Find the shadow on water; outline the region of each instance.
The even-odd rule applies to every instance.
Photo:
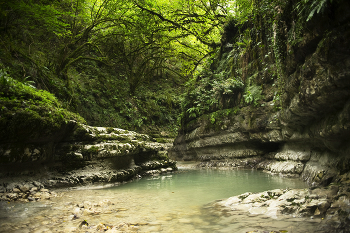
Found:
[[[299,223],[285,220],[269,220],[241,213],[233,216],[215,210],[214,206],[209,204],[216,200],[222,199],[248,192],[259,192],[279,188],[302,188],[306,187],[304,183],[297,179],[289,179],[254,170],[240,169],[194,169],[188,164],[180,165],[179,172],[153,177],[147,177],[120,185],[104,188],[86,188],[79,190],[58,190],[59,197],[45,201],[33,203],[1,203],[0,210],[0,231],[15,229],[19,232],[28,232],[38,229],[51,231],[58,230],[66,232],[74,230],[79,230],[78,226],[82,219],[86,220],[93,227],[100,223],[104,223],[116,226],[125,223],[141,232],[245,232],[251,229],[263,229],[270,226],[267,222],[286,228]],[[287,226],[279,224],[287,221]],[[93,232],[88,229],[84,229],[88,232]],[[299,232],[291,231],[290,227],[288,232]],[[105,204],[107,199],[109,204]]]

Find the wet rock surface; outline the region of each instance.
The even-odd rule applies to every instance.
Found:
[[[36,201],[52,197],[50,192],[43,192],[39,191],[45,188],[51,189],[54,188],[121,182],[147,175],[155,175],[176,170],[176,162],[172,161],[168,159],[167,150],[171,145],[170,143],[158,143],[147,135],[116,128],[98,127],[77,124],[75,130],[60,141],[55,143],[54,150],[46,151],[48,144],[26,144],[22,152],[13,148],[17,144],[0,144],[0,157],[14,157],[12,163],[4,162],[0,163],[0,199],[4,201]],[[22,160],[26,155],[27,161]],[[15,153],[20,153],[20,156],[16,156]]]
[[[10,202],[14,201],[27,202],[38,201],[45,200],[49,200],[52,198],[57,196],[57,193],[44,188],[39,189],[38,187],[33,187],[29,190],[25,192],[17,189],[18,188],[9,189],[5,192],[0,194],[0,201],[5,201]]]
[[[1,179],[0,190],[0,201],[19,201],[23,202],[34,201],[39,201],[43,199],[50,199],[50,197],[55,196],[55,192],[51,192],[48,190],[66,187],[75,187],[91,185],[118,183],[147,176],[153,176],[166,173],[170,173],[177,170],[175,161],[150,161],[140,165],[141,166],[134,165],[127,169],[113,169],[108,163],[101,161],[95,163],[91,163],[85,167],[71,171],[42,173],[31,176],[6,177]]]
[[[350,186],[346,183],[340,184],[332,184],[326,187],[322,187],[311,189],[279,189],[256,193],[246,193],[223,200],[218,201],[210,206],[210,211],[219,216],[223,215],[228,216],[233,216],[238,214],[253,215],[259,215],[275,219],[288,217],[300,219],[305,222],[313,219],[319,223],[312,232],[350,232],[349,226],[350,224],[350,201],[349,190]],[[341,178],[348,181],[348,174]],[[304,232],[300,228],[298,232]]]
[[[266,222],[266,219],[258,217],[254,218],[246,214],[242,214],[232,223],[221,217],[207,220],[213,216],[208,207],[202,208],[206,203],[216,199],[211,198],[200,204],[196,204],[197,200],[211,192],[208,187],[199,187],[204,191],[195,192],[200,188],[195,185],[198,180],[187,180],[192,191],[184,192],[183,188],[177,189],[169,189],[169,185],[175,182],[179,177],[168,172],[166,175],[147,177],[124,184],[119,187],[109,186],[90,186],[56,190],[57,196],[47,200],[43,199],[39,202],[22,203],[18,202],[0,202],[0,232],[23,231],[33,232],[38,231],[81,232],[96,232],[112,230],[118,232],[142,232],[232,232],[243,233],[261,228],[255,228],[257,222]],[[282,224],[280,219],[275,219],[261,229],[271,230],[288,229],[284,223]],[[237,170],[235,169],[197,169],[203,174],[214,171],[218,171],[218,175],[229,174],[226,170]],[[185,169],[178,174],[183,177],[189,170]],[[182,203],[181,199],[186,200],[186,204]],[[309,221],[305,226],[310,227]],[[136,187],[133,191],[129,187]],[[178,182],[182,185],[183,180]],[[299,231],[289,231],[294,233]],[[267,175],[273,177],[275,175]]]
[[[195,160],[203,162],[214,161],[229,162],[238,158],[243,159],[254,157],[261,157],[266,161],[256,166],[272,172],[298,175],[313,185],[321,184],[326,185],[338,175],[349,171],[350,101],[350,58],[349,54],[350,46],[348,38],[350,34],[350,25],[342,19],[349,17],[341,8],[349,8],[349,2],[345,1],[334,9],[338,16],[329,21],[325,24],[326,17],[322,16],[304,31],[300,42],[292,46],[295,53],[289,51],[286,55],[286,60],[281,61],[281,70],[285,69],[277,80],[273,77],[267,79],[264,73],[254,66],[261,60],[251,54],[244,65],[233,61],[228,61],[222,53],[219,64],[227,62],[227,66],[236,66],[247,70],[246,78],[242,80],[247,91],[247,87],[255,85],[263,88],[256,104],[248,103],[243,97],[246,92],[235,91],[235,95],[229,95],[218,100],[219,104],[211,110],[205,111],[195,117],[188,113],[184,118],[179,135],[174,142],[174,146],[170,151],[171,158],[178,160]],[[288,39],[288,29],[283,26],[279,32]],[[227,53],[231,56],[236,53],[235,49],[227,48]],[[213,72],[221,72],[222,67],[213,65]],[[287,20],[290,16],[288,6],[284,11]],[[230,38],[225,38],[226,44],[235,40],[234,36]],[[218,116],[221,111],[227,111],[226,115]],[[196,108],[196,104],[190,103],[190,107]],[[273,59],[269,65],[275,66]]]
[[[169,152],[171,158],[177,160],[194,160],[199,162],[201,167],[244,167],[255,168],[289,177],[298,177],[305,181],[312,188],[328,188],[331,183],[339,183],[339,190],[346,190],[347,184],[344,180],[344,174],[349,174],[350,128],[349,124],[350,114],[350,94],[349,57],[350,45],[348,38],[350,31],[350,24],[338,21],[332,27],[330,24],[319,27],[316,22],[304,36],[301,43],[302,47],[295,47],[297,53],[288,55],[282,66],[286,69],[286,73],[282,74],[279,82],[268,80],[255,69],[248,69],[246,86],[254,85],[261,86],[263,95],[255,106],[244,103],[243,92],[234,96],[227,108],[222,109],[226,102],[222,101],[220,108],[212,112],[206,112],[199,116],[185,118],[179,134]],[[321,216],[328,207],[325,216],[334,216],[331,206],[339,199],[338,194],[329,194],[332,201],[322,202],[321,207],[310,207],[302,213],[307,213],[311,209]],[[221,110],[235,113],[210,120]],[[345,207],[336,211],[339,216],[349,216],[344,211]],[[251,58],[247,67],[260,62]],[[339,217],[341,224],[348,224],[347,218]],[[286,212],[294,212],[298,208],[292,205]],[[304,53],[304,48],[309,48],[308,54]],[[349,6],[347,1],[344,5]],[[279,90],[275,88],[280,85]],[[230,54],[236,52],[232,50]]]

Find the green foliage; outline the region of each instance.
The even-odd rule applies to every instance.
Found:
[[[35,90],[35,88],[32,84],[32,82],[27,82],[23,83],[15,80],[9,75],[7,70],[5,69],[1,69],[0,72],[1,93],[2,97],[12,99],[16,99],[17,97],[22,98],[27,98],[31,100],[36,100],[40,101],[45,104],[52,105],[56,107],[60,107],[60,105],[56,98],[50,93],[46,91],[42,90]]]
[[[263,99],[261,83],[276,78],[279,92],[275,94],[276,100],[283,91],[284,63],[287,55],[293,53],[293,48],[303,40],[304,24],[318,14],[324,12],[333,0],[302,0],[297,3],[277,0],[247,1],[243,0],[231,1],[217,0],[213,1],[179,0],[170,2],[161,0],[151,1],[101,0],[103,1],[78,0],[44,1],[40,0],[16,1],[1,1],[0,20],[0,39],[1,64],[9,67],[12,79],[3,68],[0,83],[4,86],[11,86],[12,90],[18,85],[18,90],[33,87],[54,93],[60,101],[43,91],[37,91],[37,96],[41,93],[44,104],[78,112],[85,117],[89,124],[148,131],[162,127],[175,134],[178,122],[192,120],[204,114],[213,114],[210,121],[216,123],[218,118],[215,112],[235,107],[244,102],[256,106]],[[220,38],[225,23],[225,35],[230,38]],[[254,80],[249,81],[249,77],[256,73]],[[36,99],[26,95],[20,98]],[[13,84],[14,79],[23,84]],[[66,121],[68,116],[61,114]],[[12,98],[15,94],[10,95],[6,98]],[[275,100],[276,106],[281,101]],[[183,91],[185,82],[187,90]],[[292,24],[285,26],[284,22]]]
[[[222,79],[219,78],[219,79],[213,81],[213,90],[217,93],[224,94],[222,95],[231,94],[242,89],[244,85],[243,82],[234,78]]]
[[[55,96],[48,92],[41,90],[37,90],[30,85],[26,85],[13,79],[3,68],[0,72],[0,113],[1,111],[0,126],[1,132],[5,132],[0,136],[0,140],[16,140],[36,140],[44,137],[53,135],[64,126],[68,124],[68,121],[73,120],[83,123],[85,122],[80,116],[72,113],[63,108]]]
[[[254,2],[252,1],[240,0],[236,0],[234,4],[236,4],[235,5],[232,10],[233,10],[233,16],[235,17],[239,24],[243,24],[244,22],[248,21],[251,16],[254,9]]]
[[[82,156],[83,154],[84,159],[91,159],[92,157],[97,155],[99,151],[99,147],[95,146],[91,146],[91,147],[87,149],[83,148],[81,150]]]
[[[240,53],[241,56],[248,52],[251,46],[252,42],[251,36],[250,34],[250,30],[248,29],[246,29],[243,34],[241,34],[236,43],[238,47],[238,48],[241,52]]]
[[[327,7],[329,7],[330,4],[332,4],[333,0],[302,0],[296,5],[295,9],[300,13],[298,14],[304,17],[307,17],[306,20],[307,21],[311,20],[315,14],[315,13],[320,14],[318,13],[323,13]]]
[[[245,103],[250,104],[254,104],[252,105],[257,106],[259,105],[258,101],[262,99],[262,90],[261,86],[251,85],[253,86],[248,86],[245,91],[245,94],[243,96]]]
[[[28,0],[26,1],[12,0],[14,1],[1,1],[1,13],[2,17],[8,17],[9,21],[6,27],[13,27],[19,22],[25,25],[20,25],[20,27],[27,27],[32,30],[36,26],[43,27],[47,31],[53,32],[57,36],[69,35],[69,31],[67,31],[69,25],[62,20],[66,12],[59,8],[55,0],[52,4],[48,4],[43,1]],[[17,16],[17,19],[13,19],[12,16]],[[24,17],[27,20],[23,20]]]
[[[231,54],[225,53],[219,61],[214,53],[210,59],[208,59],[207,64],[200,67],[200,72],[196,75],[198,75],[197,79],[193,79],[187,83],[189,90],[187,94],[184,98],[182,107],[183,111],[181,118],[191,120],[200,116],[217,110],[221,108],[229,108],[234,107],[235,103],[231,100],[238,96],[239,93],[243,91],[244,85],[240,77],[233,76],[232,71],[229,64],[232,60]],[[214,65],[218,67],[214,70],[210,68]],[[212,122],[216,118],[213,115]]]
[[[231,78],[225,79],[225,76],[221,74],[211,74],[211,76],[203,78],[198,82],[197,87],[190,91],[187,97],[187,101],[192,105],[183,106],[188,114],[189,118],[195,118],[201,115],[209,112],[214,109],[218,107],[219,99],[224,95],[233,95],[239,92],[243,88],[243,84],[241,81]]]
[[[45,1],[39,0],[15,1],[1,1],[0,18],[0,52],[2,56],[1,64],[8,66],[14,79],[55,94],[64,108],[80,113],[90,124],[119,127],[135,130],[146,130],[162,127],[174,135],[177,129],[176,123],[184,84],[196,71],[208,55],[209,47],[219,47],[221,24],[227,19],[227,1],[211,1],[209,5],[204,2],[179,0],[171,3],[166,1],[80,0]],[[218,86],[221,91],[231,93],[233,80]]]
[[[207,64],[199,67],[200,72],[197,73],[197,79],[193,79],[189,86],[189,90],[184,99],[182,119],[184,125],[188,122],[205,114],[210,114],[209,121],[216,126],[222,117],[218,114],[226,109],[247,105],[258,106],[260,102],[264,99],[262,82],[273,80],[276,76],[280,78],[283,76],[284,48],[280,34],[279,25],[282,10],[286,3],[279,1],[266,0],[260,1],[242,1],[231,2],[230,17],[225,27],[225,30],[220,51],[214,49],[212,56],[207,59]]]
[[[196,75],[188,84],[188,91],[183,97],[181,121],[184,132],[186,132],[205,120],[216,126],[222,121],[219,112],[236,106],[247,109],[246,106],[263,107],[264,111],[280,111],[283,105],[290,102],[289,93],[294,83],[284,83],[291,82],[289,77],[297,72],[299,65],[305,62],[315,51],[316,47],[321,45],[324,41],[319,42],[320,38],[326,36],[332,26],[338,27],[345,22],[340,20],[333,14],[339,11],[339,6],[347,1],[321,0],[303,0],[293,1],[271,0],[251,1],[240,0],[231,2],[230,17],[225,25],[221,41],[222,45],[220,50],[212,48],[210,56],[206,57],[206,63],[197,67]],[[254,121],[254,117],[247,119],[250,126]],[[276,117],[272,122],[279,121]],[[286,94],[285,88],[290,88]]]
[[[221,125],[220,124],[222,123],[223,119],[231,117],[238,114],[240,110],[240,108],[238,107],[234,107],[234,108],[219,110],[214,112],[210,114],[210,120],[211,124]]]
[[[273,103],[269,104],[272,105],[274,106],[275,111],[281,110],[282,108],[280,104],[280,95],[277,91],[276,93],[275,91],[273,99]]]
[[[163,138],[155,138],[155,140],[159,143],[166,143],[167,141]]]

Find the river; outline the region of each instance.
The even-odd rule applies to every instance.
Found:
[[[248,192],[258,192],[280,188],[306,188],[305,184],[297,179],[285,178],[255,170],[245,169],[193,169],[187,163],[181,163],[178,172],[154,177],[148,177],[121,184],[101,186],[90,186],[57,190],[58,196],[49,200],[44,200],[39,202],[21,203],[0,203],[0,232],[96,232],[96,225],[101,231],[117,227],[122,232],[245,232],[257,230],[264,231],[281,230],[285,232],[309,232],[317,222],[289,216],[273,219],[257,215],[241,214],[234,217],[214,214],[210,203],[226,198]]]

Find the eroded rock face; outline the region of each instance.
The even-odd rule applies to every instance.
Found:
[[[320,232],[342,232],[347,232],[348,228],[350,212],[349,193],[344,193],[350,186],[343,184],[341,185],[331,185],[326,188],[306,189],[279,189],[256,193],[246,193],[223,200],[212,204],[210,211],[221,213],[224,212],[226,216],[229,215],[245,214],[266,216],[266,218],[273,218],[277,219],[281,217],[281,215],[289,215],[295,218],[305,217],[319,219],[319,223],[315,231]],[[342,175],[346,180],[347,175]]]
[[[155,142],[147,135],[116,128],[97,127],[93,127],[76,123],[73,131],[65,136],[61,141],[55,142],[50,141],[42,144],[23,144],[20,148],[16,148],[17,144],[0,144],[0,156],[2,163],[0,163],[0,193],[10,193],[2,195],[2,200],[14,200],[23,199],[18,193],[27,193],[34,186],[38,187],[34,182],[40,182],[43,187],[53,187],[72,186],[96,183],[110,183],[124,181],[145,174],[149,175],[161,173],[163,168],[168,172],[176,169],[176,162],[168,160],[167,149],[172,144],[160,143]],[[24,199],[29,201],[39,199],[28,194]]]
[[[298,177],[306,181],[312,189],[302,190],[276,190],[255,194],[247,193],[216,204],[229,209],[229,213],[236,214],[266,215],[274,218],[281,214],[292,215],[297,217],[320,218],[326,222],[320,232],[348,232],[349,221],[348,176],[350,168],[350,39],[349,14],[343,10],[350,8],[349,1],[343,1],[333,8],[335,15],[332,19],[320,15],[307,25],[300,42],[292,45],[286,42],[284,57],[280,62],[281,70],[276,77],[272,77],[265,73],[259,64],[263,56],[270,56],[261,50],[262,55],[258,55],[260,49],[256,45],[251,53],[247,52],[246,56],[237,54],[226,46],[225,50],[231,57],[240,56],[245,60],[240,63],[230,60],[222,60],[210,67],[213,73],[222,71],[221,64],[228,64],[235,69],[242,68],[242,74],[235,73],[245,86],[246,90],[231,96],[230,105],[222,99],[218,99],[218,106],[212,106],[200,117],[184,113],[183,125],[170,151],[170,158],[181,160],[195,160],[199,162],[199,167],[252,167],[283,176]],[[288,38],[287,33],[293,33],[291,23],[299,20],[292,17],[288,9],[284,9],[280,24],[274,26],[273,31],[284,39]],[[246,91],[253,86],[261,89],[261,95],[256,103],[248,103],[242,96],[250,94]],[[277,67],[274,59],[265,67]],[[221,111],[228,114],[212,120]],[[227,210],[220,209],[219,214],[225,215]],[[227,42],[235,41],[234,37],[227,40]],[[197,106],[188,104],[191,108]]]
[[[337,179],[339,175],[349,171],[350,165],[350,48],[350,25],[343,20],[335,21],[326,25],[319,25],[315,22],[310,27],[299,47],[294,48],[295,54],[289,54],[283,65],[286,70],[285,74],[281,76],[279,81],[267,81],[261,78],[254,78],[255,73],[259,74],[257,70],[247,71],[251,73],[250,82],[255,82],[262,86],[264,96],[257,106],[238,105],[239,110],[236,114],[221,118],[212,123],[209,116],[204,115],[194,120],[190,119],[183,125],[170,153],[172,159],[200,161],[202,167],[221,166],[226,163],[232,166],[251,166],[253,164],[236,161],[247,161],[250,157],[260,162],[254,164],[254,167],[275,173],[301,177],[311,185],[315,186],[319,184],[326,185]],[[282,92],[279,97],[280,107],[276,107],[277,101],[273,101],[271,94],[279,91],[274,87],[282,84]],[[237,94],[236,103],[243,102]],[[338,17],[342,19],[346,16],[340,12]],[[349,7],[349,3],[343,3],[344,7]],[[252,64],[257,61],[251,60]]]

